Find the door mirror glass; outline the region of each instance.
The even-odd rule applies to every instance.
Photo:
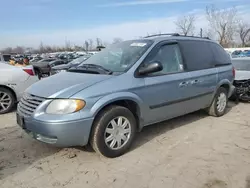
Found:
[[[162,71],[163,69],[163,68],[162,64],[158,61],[154,61],[154,62],[149,63],[139,69],[139,75],[145,75],[153,73]]]

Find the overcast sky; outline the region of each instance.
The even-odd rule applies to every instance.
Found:
[[[214,4],[219,8],[227,8],[235,6],[238,10],[242,17],[250,22],[250,0],[83,0],[1,0],[0,23],[0,48],[10,47],[14,47],[18,45],[29,47],[38,47],[41,41],[46,45],[64,45],[66,40],[70,40],[71,44],[83,45],[84,41],[91,38],[94,39],[98,37],[107,42],[111,42],[113,38],[118,37],[125,39],[131,39],[151,33],[161,32],[163,33],[176,32],[174,21],[181,15],[185,15],[191,13],[196,14],[197,18],[196,26],[197,32],[201,27],[206,30],[208,27],[204,14],[206,5]]]

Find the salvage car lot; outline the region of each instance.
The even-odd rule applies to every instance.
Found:
[[[201,111],[158,124],[147,127],[138,135],[137,139],[130,152],[118,158],[112,159],[101,157],[95,153],[86,149],[78,148],[58,149],[38,142],[31,139],[16,126],[14,113],[2,115],[0,119],[0,187],[7,188],[17,187],[24,188],[36,188],[68,187],[72,188],[103,187],[164,187],[191,188],[224,188],[228,187],[237,188],[243,188],[247,187],[247,181],[250,174],[250,118],[249,114],[250,108],[250,104],[244,103],[236,105],[230,102],[227,115],[219,118],[210,117]]]

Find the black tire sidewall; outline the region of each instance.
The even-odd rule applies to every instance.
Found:
[[[225,88],[221,87],[220,87],[217,92],[214,99],[214,107],[213,105],[214,111],[217,117],[223,116],[225,114],[228,102],[228,92]],[[224,93],[226,96],[226,105],[225,109],[221,112],[218,111],[217,106],[218,98],[221,93]]]
[[[15,98],[12,92],[9,90],[5,88],[0,88],[0,91],[7,93],[11,98],[11,104],[6,110],[2,111],[0,111],[0,114],[4,114],[10,112],[13,108],[15,104]]]
[[[96,137],[96,143],[95,143],[98,148],[99,152],[103,155],[110,158],[117,157],[127,152],[131,145],[134,139],[136,132],[136,121],[134,116],[131,111],[124,107],[117,106],[113,106],[104,111],[100,116],[99,120],[96,122],[96,126],[98,129]],[[131,127],[131,135],[128,141],[122,148],[115,150],[113,150],[106,145],[104,138],[105,129],[110,121],[118,116],[122,116],[126,118],[127,118],[130,123]]]

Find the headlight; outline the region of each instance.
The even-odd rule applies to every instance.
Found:
[[[46,110],[46,113],[51,114],[68,114],[76,112],[84,108],[85,104],[86,104],[85,101],[76,99],[55,99],[49,104]]]

